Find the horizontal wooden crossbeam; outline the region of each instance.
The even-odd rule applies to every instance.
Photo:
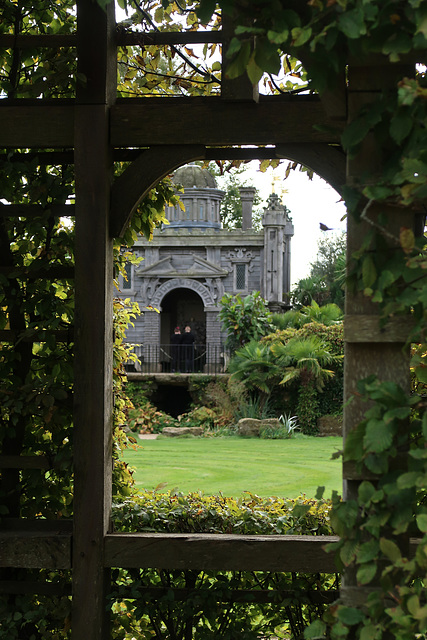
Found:
[[[18,204],[13,204],[7,205],[0,203],[0,217],[23,217],[30,218],[44,215],[47,211],[51,215],[57,217],[66,217],[75,215],[75,206],[71,204],[53,204],[49,206]],[[25,161],[25,156],[21,159]]]
[[[0,568],[54,569],[67,569],[71,568],[71,535],[65,534],[58,534],[38,532],[24,532],[2,531],[0,534]]]
[[[261,97],[258,103],[252,101],[240,102],[228,102],[216,97],[204,98],[157,98],[120,100],[111,109],[111,140],[114,147],[165,145],[169,144],[182,145],[203,144],[208,146],[221,145],[259,145],[316,142],[339,142],[339,127],[326,116],[320,100],[315,96],[301,96],[283,97],[277,96]]]
[[[73,341],[74,337],[74,328],[70,326],[70,329],[58,330],[38,330],[28,329],[23,331],[11,330],[0,330],[0,342],[14,342],[17,340],[21,340],[24,342],[46,342],[49,338],[53,336],[57,342],[63,342],[68,343]]]
[[[54,467],[48,457],[37,455],[30,456],[8,455],[0,455],[0,469],[35,469],[48,470]]]
[[[135,593],[137,591],[140,597],[151,600],[159,600],[173,594],[174,601],[186,601],[188,597],[195,596],[207,597],[211,598],[216,597],[217,602],[251,603],[254,602],[262,604],[267,603],[273,603],[282,604],[285,599],[297,599],[315,604],[330,603],[336,600],[339,596],[339,591],[332,589],[328,590],[300,589],[289,590],[281,589],[228,589],[225,591],[223,587],[220,589],[221,593],[215,594],[215,589],[203,589],[172,588],[141,587],[136,589],[133,583],[129,589],[129,594],[121,592],[120,597],[124,596],[128,599],[136,598]]]
[[[335,536],[285,536],[279,535],[257,536],[214,534],[171,534],[149,533],[121,534],[117,533],[105,536],[105,563],[106,567],[184,569],[267,571],[321,573],[333,573],[337,571],[332,554],[323,550],[326,544],[337,541]]]
[[[110,112],[110,133],[112,145],[119,148],[161,145],[185,145],[202,144],[209,146],[290,144],[301,143],[335,143],[339,142],[340,126],[326,116],[320,100],[315,96],[300,95],[296,96],[261,96],[259,102],[229,102],[216,97],[202,98],[158,98],[120,99]],[[15,101],[1,100],[0,105],[0,137],[3,147],[28,148],[74,148],[74,102]]]

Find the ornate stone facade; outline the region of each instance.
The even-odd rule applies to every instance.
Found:
[[[208,345],[216,348],[215,353],[221,353],[224,338],[218,317],[220,300],[225,292],[244,296],[253,291],[260,291],[274,312],[285,309],[284,296],[290,289],[290,248],[293,226],[286,207],[281,204],[277,195],[272,194],[268,200],[263,219],[263,231],[255,231],[251,224],[251,208],[255,190],[251,188],[242,188],[243,220],[242,229],[230,230],[221,228],[219,206],[224,193],[218,189],[212,174],[195,165],[188,165],[175,171],[175,182],[185,186],[181,197],[186,209],[167,207],[166,214],[169,224],[155,231],[152,242],[139,239],[132,250],[143,258],[139,266],[130,268],[128,281],[121,282],[121,295],[137,301],[144,313],[128,331],[128,341],[146,345],[168,345],[175,325],[182,328],[189,323],[199,345]]]

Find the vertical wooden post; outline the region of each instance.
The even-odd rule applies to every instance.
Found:
[[[384,333],[380,330],[378,305],[373,303],[362,292],[354,293],[348,291],[346,297],[346,312],[344,324],[345,353],[344,398],[344,438],[362,419],[368,406],[355,394],[357,381],[375,373],[380,380],[394,381],[409,392],[409,348],[405,346],[409,331],[402,322],[398,326],[390,324]],[[349,67],[349,119],[353,119],[361,106],[376,99],[382,91],[395,86],[399,78],[409,74],[409,70],[393,65],[385,67]],[[382,162],[381,153],[372,136],[367,136],[358,155],[347,162],[347,184],[362,183],[368,177],[380,175]],[[385,204],[373,203],[365,213],[369,220],[376,224],[380,213],[387,214],[387,242],[393,246],[393,235],[398,245],[400,225],[411,226],[413,221],[412,212]],[[345,571],[341,593],[342,602],[351,606],[364,604],[370,588],[357,586],[352,567]],[[351,254],[361,246],[372,225],[365,220],[357,221],[349,215],[347,231],[347,255],[351,264]],[[356,498],[359,485],[363,478],[358,478],[344,466],[344,499]],[[346,404],[350,397],[352,403]]]
[[[112,359],[113,337],[112,283],[113,279],[112,241],[109,235],[110,190],[112,175],[112,155],[109,143],[109,106],[114,99],[115,89],[114,4],[111,3],[104,12],[95,1],[80,0],[77,4],[78,18],[78,70],[87,77],[86,84],[78,89],[75,116],[76,237],[75,244],[76,327],[75,384],[73,586],[72,632],[74,640],[106,640],[109,636],[109,617],[106,606],[105,596],[110,587],[109,572],[104,569],[103,540],[109,528],[111,505],[112,443]]]
[[[221,90],[221,98],[225,100],[236,101],[253,101],[258,102],[259,98],[259,92],[258,85],[253,86],[246,73],[236,78],[232,79],[227,78],[227,68],[230,62],[226,55],[232,38],[234,34],[235,25],[232,19],[223,13],[222,20],[222,30],[223,34],[222,51],[222,67]]]

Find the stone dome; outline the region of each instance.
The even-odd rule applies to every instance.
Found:
[[[205,168],[203,168],[195,164],[189,164],[179,168],[174,172],[172,180],[175,184],[179,184],[186,188],[212,188],[216,189],[217,187],[216,181],[213,175]]]

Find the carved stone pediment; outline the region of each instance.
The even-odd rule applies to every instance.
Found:
[[[181,254],[169,255],[146,267],[141,267],[136,270],[136,276],[145,278],[147,277],[166,278],[186,277],[197,278],[212,278],[225,277],[229,274],[227,271],[206,260],[189,253],[190,254]]]

